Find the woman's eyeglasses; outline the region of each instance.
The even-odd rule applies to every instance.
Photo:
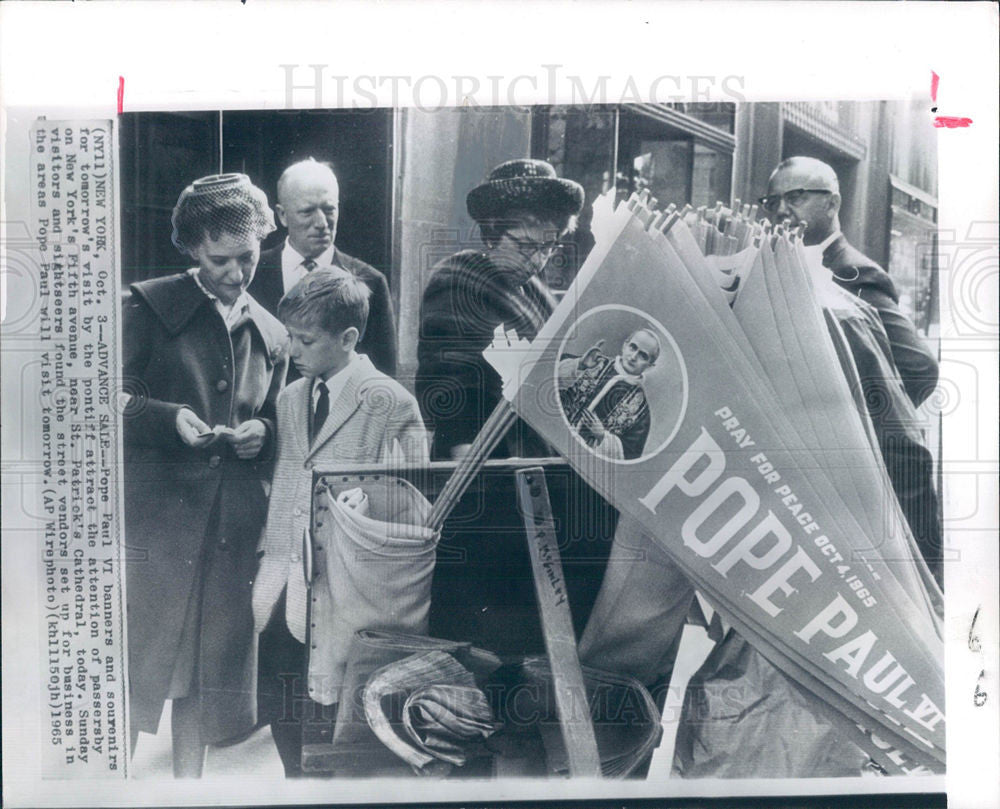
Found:
[[[783,198],[787,206],[797,205],[805,200],[808,194],[829,194],[834,193],[828,189],[812,189],[800,188],[787,191],[780,194],[774,194],[761,197],[758,201],[761,207],[768,212],[774,212],[779,208]]]
[[[553,253],[561,246],[561,242],[557,239],[553,239],[541,242],[531,239],[523,239],[515,236],[508,232],[505,235],[513,242],[520,253],[528,258],[532,258],[537,255],[542,254],[548,257]]]

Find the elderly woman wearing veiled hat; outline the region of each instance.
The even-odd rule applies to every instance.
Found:
[[[276,228],[266,197],[244,174],[228,174],[199,179],[182,192],[172,214],[174,244],[197,263],[187,272],[134,284],[124,312],[123,343],[125,384],[132,397],[124,412],[126,565],[131,736],[133,748],[139,731],[156,732],[164,701],[172,699],[173,771],[178,776],[200,776],[206,746],[250,730],[255,722],[255,640],[251,600],[258,541],[267,506],[263,486],[275,438],[274,407],[287,367],[285,328],[246,292],[257,265],[261,239]]]
[[[470,191],[466,199],[469,215],[478,223],[484,249],[460,251],[436,265],[421,304],[416,391],[426,421],[434,428],[432,459],[455,459],[465,452],[501,397],[501,378],[482,356],[500,322],[530,341],[553,311],[555,301],[538,275],[564,235],[573,228],[584,201],[583,187],[570,180],[558,178],[552,166],[542,160],[518,159],[498,165],[484,182]],[[493,455],[529,457],[549,454],[543,441],[521,422],[515,424]]]

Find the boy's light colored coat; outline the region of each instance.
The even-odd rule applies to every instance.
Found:
[[[307,592],[302,563],[303,532],[309,526],[313,469],[387,461],[414,464],[428,463],[426,434],[415,398],[394,380],[378,371],[364,355],[359,355],[339,396],[332,402],[327,420],[311,445],[307,437],[312,379],[300,378],[282,391],[277,400],[278,454],[272,484],[266,530],[258,550],[263,553],[253,592],[255,628],[259,633],[266,625],[283,590],[287,587],[286,618],[289,630],[296,639],[305,642]]]

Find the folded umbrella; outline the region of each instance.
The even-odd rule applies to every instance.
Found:
[[[388,747],[421,774],[445,774],[448,769],[440,764],[463,766],[468,759],[468,750],[472,744],[491,735],[497,728],[484,695],[476,686],[473,674],[446,651],[434,650],[410,656],[382,667],[372,674],[365,688],[363,697],[366,718],[375,735]],[[405,738],[393,727],[400,722],[406,733]]]
[[[421,687],[413,691],[407,699],[403,708],[403,724],[412,740],[422,749],[434,756],[457,766],[463,766],[467,761],[469,748],[472,743],[486,739],[496,731],[498,726],[493,720],[491,710],[482,691],[474,686],[439,684]]]

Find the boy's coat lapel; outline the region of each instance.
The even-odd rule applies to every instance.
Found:
[[[298,427],[292,431],[298,446],[299,454],[303,457],[307,456],[309,448],[309,425],[311,401],[312,382],[309,378],[302,380],[291,403],[291,412],[293,423]]]
[[[362,398],[360,394],[363,383],[369,378],[371,367],[367,357],[362,355],[357,360],[349,378],[335,401],[331,402],[329,414],[320,432],[313,441],[307,453],[307,458],[316,453],[343,425],[361,405]],[[307,403],[309,398],[307,394]]]

